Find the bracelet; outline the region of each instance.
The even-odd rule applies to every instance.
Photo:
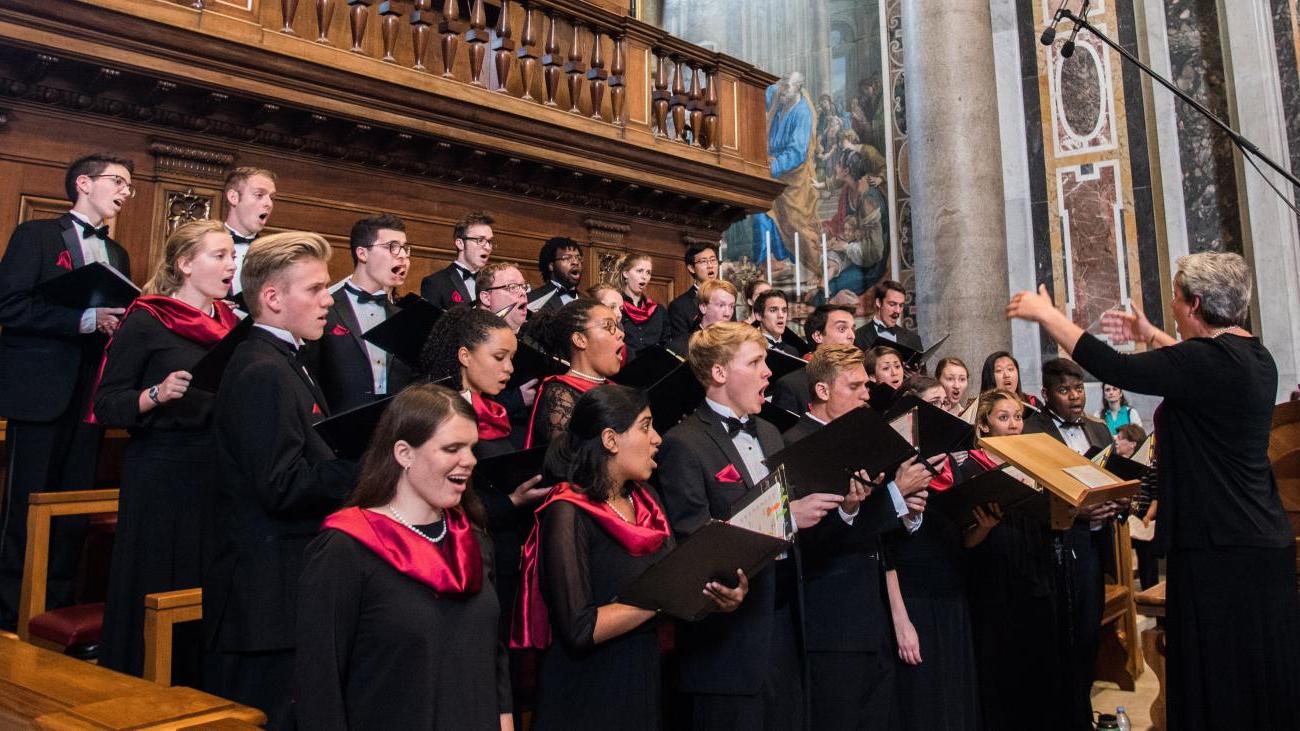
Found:
[[[158,392],[159,388],[157,384],[149,388],[147,394],[150,400],[156,405],[160,406],[161,403],[158,397]]]

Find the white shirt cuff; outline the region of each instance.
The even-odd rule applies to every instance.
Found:
[[[96,328],[96,312],[94,308],[90,308],[83,311],[80,319],[79,330],[80,334],[89,334],[95,332]]]
[[[924,515],[911,515],[910,511],[899,489],[894,481],[890,481],[887,486],[888,492],[897,514],[908,533],[913,533],[919,529],[923,520]]]
[[[855,510],[852,514],[847,513],[841,508],[837,508],[839,516],[846,525],[852,526],[859,511]]]

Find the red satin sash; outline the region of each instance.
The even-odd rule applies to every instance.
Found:
[[[239,321],[234,312],[221,301],[214,301],[214,317],[176,298],[163,295],[141,295],[127,307],[121,319],[122,323],[133,311],[140,310],[152,316],[170,331],[206,348],[211,348],[225,336]],[[105,348],[91,392],[91,396],[85,421],[92,424],[97,423],[94,411],[94,397],[98,390],[113,342],[111,337]]]
[[[624,294],[623,311],[635,324],[640,325],[645,323],[653,314],[658,306],[648,295],[644,296],[641,306],[636,305],[631,299]]]
[[[360,542],[401,573],[431,588],[442,597],[460,597],[478,594],[483,584],[483,559],[478,542],[467,516],[457,508],[443,511],[448,524],[446,537],[437,546],[387,515],[352,506],[339,511],[325,518],[322,528],[341,531]]]
[[[493,440],[508,437],[511,432],[511,425],[506,408],[497,402],[484,398],[480,393],[471,393],[471,404],[476,414],[479,438],[482,441]]]
[[[1000,465],[982,449],[973,449],[968,451],[968,457],[973,460],[978,464],[984,467],[986,471],[997,469]]]
[[[570,483],[559,483],[536,510],[533,527],[524,546],[521,562],[521,581],[510,632],[510,647],[518,649],[544,649],[552,643],[548,611],[541,591],[539,578],[540,550],[539,526],[541,513],[555,501],[567,501],[587,512],[608,535],[613,538],[633,556],[644,556],[658,550],[670,535],[667,519],[657,503],[641,485],[634,485],[630,496],[636,511],[635,523],[628,524],[606,503],[594,503],[576,490]]]
[[[947,490],[952,487],[955,481],[953,464],[953,460],[950,456],[946,457],[939,470],[939,475],[932,478],[929,484],[929,489],[939,493]]]
[[[524,447],[525,449],[533,447],[533,426],[536,422],[539,406],[542,401],[542,395],[549,383],[558,381],[568,385],[582,394],[601,384],[592,380],[572,375],[566,374],[545,377],[539,386],[531,414]]]

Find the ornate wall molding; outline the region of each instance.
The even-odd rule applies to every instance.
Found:
[[[205,149],[189,145],[159,140],[155,140],[149,144],[149,150],[156,160],[155,167],[159,174],[172,174],[187,178],[195,178],[220,183],[235,160],[234,154]]]

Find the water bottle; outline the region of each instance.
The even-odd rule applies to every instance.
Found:
[[[1119,731],[1131,731],[1131,723],[1124,706],[1118,706],[1116,710],[1117,726]]]
[[[1116,717],[1110,714],[1100,713],[1095,727],[1097,731],[1118,731],[1119,727]]]

